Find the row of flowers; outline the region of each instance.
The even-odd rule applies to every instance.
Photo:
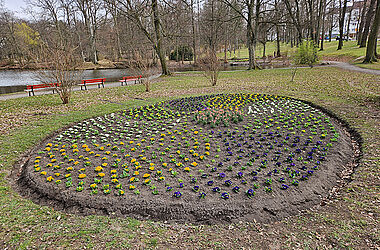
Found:
[[[177,198],[192,194],[204,199],[208,195],[218,195],[225,200],[235,196],[231,194],[243,195],[251,199],[256,194],[282,192],[291,188],[296,188],[314,176],[321,168],[335,142],[339,140],[339,135],[329,118],[319,111],[301,102],[282,97],[254,94],[239,94],[235,95],[218,95],[186,98],[133,109],[87,120],[73,126],[60,134],[40,151],[34,160],[34,171],[47,182],[80,192],[88,190],[93,195],[101,193],[105,195],[112,193],[122,196],[129,192],[139,195],[144,189],[153,195],[160,194]]]

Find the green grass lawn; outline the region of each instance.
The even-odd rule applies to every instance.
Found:
[[[373,63],[365,64],[360,61],[359,62],[355,62],[354,65],[358,66],[362,68],[372,69],[379,70],[380,70],[380,60],[376,61],[378,62]]]
[[[366,48],[360,48],[356,45],[356,41],[345,41],[344,45],[342,50],[337,50],[338,42],[334,40],[330,42],[326,41],[324,43],[324,51],[318,51],[318,55],[320,59],[333,60],[341,60],[351,62],[353,62],[354,59],[365,56]],[[233,53],[227,53],[227,59],[236,58],[248,58],[248,48],[243,48]],[[296,47],[291,48],[289,44],[281,43],[281,52],[284,54],[290,55],[296,51]],[[267,42],[266,55],[273,55],[273,52],[276,51],[276,42]],[[365,68],[380,69],[378,63],[370,64],[363,64],[359,63],[360,61],[354,65]],[[256,50],[256,55],[258,58],[262,57],[263,49],[263,45],[259,44]],[[224,53],[219,53],[217,57],[224,58]],[[377,50],[380,55],[380,40],[377,47]]]
[[[245,47],[242,48],[235,51],[231,51],[231,53],[227,52],[227,59],[231,59],[235,58],[239,59],[240,58],[248,58],[249,56],[248,49]],[[273,55],[274,52],[277,51],[277,46],[275,42],[268,42],[266,45],[266,56]],[[285,54],[289,54],[290,52],[295,50],[295,48],[291,48],[290,45],[291,44],[281,43],[281,53]],[[259,43],[257,46],[256,51],[256,57],[261,58],[263,55],[263,45]],[[224,52],[217,53],[219,58],[224,58]]]
[[[342,58],[346,57],[349,60],[364,56],[365,54],[366,48],[360,48],[356,45],[357,41],[344,41],[344,44],[342,50],[337,50],[338,42],[339,41],[334,41],[330,42],[325,42],[324,45],[324,49],[323,51],[319,51],[318,54],[321,58],[326,57],[330,57],[335,58],[333,57]]]
[[[377,215],[380,211],[378,205],[380,162],[379,142],[380,137],[379,118],[379,77],[377,76],[339,70],[332,68],[299,68],[294,82],[290,82],[292,70],[284,69],[249,71],[222,72],[217,86],[211,87],[209,82],[199,73],[184,73],[158,79],[151,85],[151,92],[145,93],[143,85],[138,85],[74,92],[70,104],[62,105],[57,95],[48,95],[22,98],[0,102],[0,247],[12,249],[41,248],[92,248],[96,249],[125,248],[310,248],[350,248],[365,249],[374,248],[380,244]],[[45,205],[38,205],[20,196],[14,189],[14,179],[17,175],[12,166],[25,152],[54,131],[70,124],[87,118],[137,106],[149,104],[162,100],[184,96],[218,93],[236,93],[239,92],[254,92],[288,96],[313,102],[330,110],[345,120],[363,136],[363,156],[351,182],[341,190],[338,196],[323,206],[308,210],[282,221],[268,224],[260,224],[253,222],[244,222],[231,225],[198,226],[186,225],[167,225],[160,222],[144,221],[95,215],[85,217],[62,212]]]

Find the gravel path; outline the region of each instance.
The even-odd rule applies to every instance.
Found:
[[[329,65],[330,66],[338,67],[345,70],[353,71],[370,74],[379,75],[380,75],[380,70],[371,69],[367,69],[356,66],[345,62],[333,61],[324,61],[321,63],[325,63]]]

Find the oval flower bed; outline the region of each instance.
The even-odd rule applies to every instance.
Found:
[[[35,149],[24,166],[20,183],[25,184],[41,197],[49,198],[66,207],[74,207],[87,214],[98,210],[104,213],[115,213],[122,216],[180,221],[201,222],[228,221],[239,219],[266,221],[283,218],[318,203],[338,181],[338,175],[351,160],[352,155],[351,140],[337,122],[319,110],[301,101],[285,97],[257,94],[221,94],[186,98],[159,103],[85,120],[64,130],[43,142],[43,146]]]

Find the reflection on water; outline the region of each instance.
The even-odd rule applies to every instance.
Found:
[[[26,70],[5,70],[0,72],[0,86],[28,85],[29,84],[37,84],[40,82],[36,78],[36,71]],[[130,75],[128,69],[102,69],[100,70],[89,70],[83,71],[82,78],[83,79],[107,78],[107,81],[112,81],[120,79],[124,76]]]
[[[2,70],[0,73],[0,86],[11,86],[22,85],[24,86],[30,84],[38,84],[39,82],[36,77],[36,71],[26,70]],[[87,70],[83,71],[82,79],[107,78],[107,81],[116,81],[120,79],[125,76],[131,75],[131,71],[128,69],[100,69],[96,70]],[[237,70],[242,70],[248,68],[245,66],[224,66],[222,70],[224,71]],[[192,67],[187,67],[183,68],[179,67],[180,68],[171,68],[170,71],[189,71],[200,70]]]

